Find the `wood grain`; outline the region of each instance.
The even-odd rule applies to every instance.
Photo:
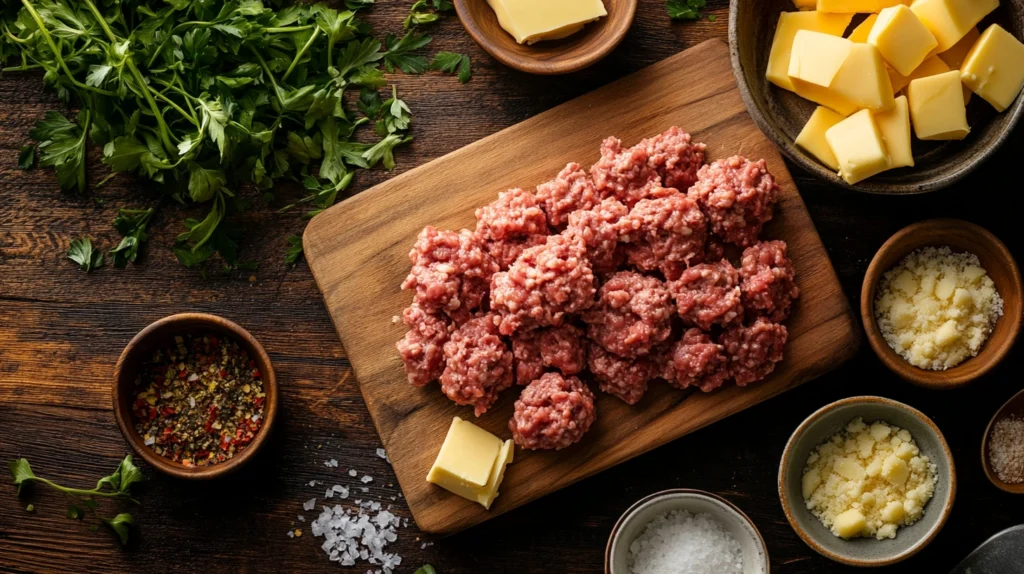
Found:
[[[306,254],[409,504],[421,530],[449,534],[493,517],[760,402],[819,375],[853,355],[858,338],[853,317],[816,231],[780,157],[746,114],[730,72],[727,45],[715,39],[400,176],[325,212],[312,221],[304,237]],[[408,385],[394,346],[406,327],[390,322],[411,299],[398,289],[409,268],[407,253],[420,230],[427,224],[456,229],[474,224],[473,209],[492,200],[498,191],[519,186],[530,188],[554,176],[569,160],[588,165],[597,159],[597,144],[610,133],[621,137],[628,145],[673,126],[679,125],[707,144],[710,161],[737,153],[767,160],[782,189],[776,217],[766,235],[787,240],[803,296],[788,324],[791,333],[786,358],[767,381],[746,389],[733,387],[711,394],[679,392],[657,385],[638,406],[630,407],[608,395],[598,396],[598,422],[583,442],[558,453],[519,452],[504,481],[501,495],[490,511],[424,482],[453,415],[468,416],[433,387],[417,390]],[[507,393],[478,423],[500,436],[507,436],[514,393]]]

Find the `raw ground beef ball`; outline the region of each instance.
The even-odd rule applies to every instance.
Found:
[[[630,212],[626,206],[614,198],[609,198],[602,201],[591,209],[574,212],[568,216],[569,225],[563,234],[573,240],[581,240],[585,248],[586,255],[590,262],[594,273],[601,274],[614,271],[618,265],[616,249],[619,245],[621,232],[619,222]]]
[[[726,245],[716,237],[709,234],[704,251],[704,261],[707,263],[715,263],[726,259]]]
[[[420,388],[439,378],[445,368],[444,345],[448,340],[450,324],[446,316],[442,314],[429,314],[418,305],[414,304],[403,311],[403,322],[410,329],[396,345],[402,359],[410,383]]]
[[[657,364],[647,357],[641,357],[637,359],[625,359],[604,350],[601,346],[590,342],[587,346],[587,359],[589,370],[597,381],[601,390],[618,398],[631,405],[635,404],[641,400],[647,389],[648,382],[657,375]]]
[[[503,269],[507,269],[526,248],[544,243],[548,230],[547,220],[544,212],[533,194],[520,188],[516,188],[500,194],[497,200],[476,210],[477,223],[476,232],[487,250]]]
[[[527,385],[541,376],[547,368],[558,369],[563,375],[573,375],[582,371],[586,366],[585,353],[582,343],[583,331],[573,325],[568,324],[556,327],[517,332],[513,338],[512,345],[516,369],[516,382],[521,385]]]
[[[440,378],[442,391],[458,405],[473,405],[476,417],[484,414],[497,399],[499,392],[513,385],[513,355],[505,342],[499,335],[494,314],[489,314],[470,320],[453,332],[444,347],[446,366]]]
[[[522,392],[514,407],[514,414],[509,424],[514,442],[523,448],[534,450],[560,450],[578,442],[597,419],[593,393],[576,377],[566,377],[553,373],[548,373],[528,385]]]
[[[537,187],[536,198],[546,213],[548,224],[553,227],[560,227],[568,222],[569,214],[579,210],[588,210],[594,207],[600,200],[594,185],[588,173],[578,164],[574,162],[568,164],[553,180],[542,184]]]
[[[762,379],[773,371],[776,363],[783,359],[783,349],[788,336],[786,327],[761,317],[749,326],[737,326],[726,330],[721,336],[720,341],[729,359],[729,373],[740,387]]]
[[[703,164],[705,156],[705,143],[693,143],[690,135],[678,127],[674,126],[662,134],[643,140],[636,146],[645,149],[648,155],[648,165],[654,169],[660,176],[664,187],[673,188],[684,191],[688,190],[697,180],[697,173]]]
[[[496,273],[492,278],[491,308],[501,315],[500,330],[503,335],[510,335],[520,328],[525,329],[561,325],[567,314],[574,314],[592,306],[595,289],[593,273],[581,242],[572,240],[560,235],[549,237],[544,245],[527,249],[508,271]]]
[[[791,261],[787,255],[787,244],[782,241],[768,241],[756,244],[748,248],[743,252],[740,269],[743,304],[749,314],[766,316],[775,322],[782,322],[789,316],[793,302],[799,295],[799,289],[795,283],[795,271]]]
[[[621,141],[613,137],[609,137],[601,144],[601,159],[591,167],[591,176],[597,191],[602,198],[615,197],[630,207],[648,195],[652,185],[661,184],[660,176],[648,163],[650,158],[646,149],[638,146],[627,149],[622,148]]]
[[[678,313],[687,325],[696,326],[703,330],[710,330],[713,325],[728,325],[741,320],[743,316],[743,309],[740,285],[740,273],[727,260],[709,264],[699,264],[684,271],[678,280],[670,282],[668,286],[675,299]]]
[[[711,231],[724,240],[740,247],[747,247],[756,242],[764,223],[772,219],[779,189],[773,177],[767,170],[765,160],[751,162],[741,156],[734,156],[727,159],[717,161],[700,169],[697,182],[689,191],[689,196],[696,200],[707,217]]]
[[[684,194],[671,190],[662,189],[656,192],[660,197],[640,200],[621,224],[624,241],[628,243],[624,248],[628,261],[643,271],[660,270],[668,280],[675,280],[689,266],[703,261],[706,232],[705,218],[695,202]]]
[[[498,266],[473,234],[466,230],[459,232],[438,229],[428,225],[421,233],[409,256],[413,265],[409,275],[402,284],[402,289],[415,289],[414,302],[428,312],[444,312],[460,324],[470,318],[474,311],[481,309],[488,293],[490,277],[498,270]]]
[[[671,334],[671,320],[676,310],[666,284],[657,278],[624,271],[613,275],[600,287],[596,304],[581,316],[588,325],[587,336],[606,350],[625,358],[632,358],[649,354],[652,348],[668,339]]]
[[[718,388],[729,378],[728,361],[722,345],[715,344],[709,335],[699,329],[690,329],[684,334],[682,339],[673,345],[666,357],[663,376],[674,388],[685,389],[693,385],[705,392],[709,392]]]

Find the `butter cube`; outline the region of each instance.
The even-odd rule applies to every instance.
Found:
[[[912,152],[910,115],[906,95],[896,98],[892,109],[874,114],[875,121],[883,138],[887,152],[890,158],[891,168],[906,167],[913,167],[915,164]]]
[[[815,472],[808,472],[802,476],[802,495],[805,500],[809,500],[814,492],[821,483],[821,477]]]
[[[882,509],[881,516],[886,523],[897,524],[901,523],[905,515],[905,510],[903,506],[900,502],[894,501],[889,503]]]
[[[815,10],[817,4],[817,0],[793,0],[794,5],[797,9],[802,11]]]
[[[923,140],[962,140],[971,132],[967,123],[965,103],[959,71],[953,70],[948,72],[911,81],[907,89],[907,93],[912,121],[917,137]]]
[[[881,476],[887,480],[891,484],[895,486],[902,486],[906,481],[910,473],[910,469],[906,462],[894,455],[890,455],[883,461],[881,472]]]
[[[980,33],[975,26],[968,31],[966,35],[951,48],[937,55],[948,65],[949,69],[960,69],[968,54],[980,37]]]
[[[854,29],[848,37],[849,40],[855,43],[867,43],[870,32],[874,24],[877,20],[878,16],[877,14],[871,14]]]
[[[893,69],[902,75],[909,75],[924,61],[931,51],[937,47],[938,43],[932,34],[907,6],[900,5],[890,8],[883,9],[879,14],[876,22],[870,32],[868,42],[876,46],[884,59]]]
[[[869,110],[862,110],[829,129],[826,133],[826,138],[840,165],[840,176],[850,184],[854,184],[889,168],[889,159],[880,133]]]
[[[785,12],[780,15],[770,53],[766,76],[769,81],[784,89],[795,91],[789,76],[789,68],[794,40],[798,30],[805,30],[818,32],[838,37],[842,35],[852,20],[853,14],[828,14],[813,11],[809,12]]]
[[[1000,0],[917,0],[911,5],[911,9],[931,32],[938,42],[937,52],[941,53],[950,49],[959,41],[988,14],[997,8]]]
[[[830,85],[829,90],[854,104],[858,109],[887,110],[892,108],[894,104],[893,92],[883,59],[878,49],[870,44],[854,44],[851,48],[848,56]]]
[[[884,8],[904,3],[902,0],[818,0],[817,5],[817,10],[821,12],[842,13],[876,13]]]
[[[935,343],[940,346],[945,347],[959,340],[960,334],[956,320],[947,320],[935,333]]]
[[[849,539],[858,536],[862,530],[866,527],[867,523],[865,516],[858,510],[854,509],[850,509],[838,515],[833,523],[832,530],[835,534],[845,539]]]
[[[815,111],[795,140],[796,144],[803,148],[832,170],[839,170],[839,165],[825,138],[825,132],[834,125],[842,121],[846,117],[820,105]]]
[[[1024,86],[1024,45],[1011,34],[998,25],[992,25],[983,34],[968,54],[961,67],[961,78],[965,85],[1001,112],[1007,109],[1014,101]]]
[[[847,39],[818,32],[806,30],[800,30],[795,34],[788,72],[789,77],[793,80],[798,80],[822,87],[829,87],[849,55],[854,44]]]
[[[506,465],[512,461],[512,440],[502,442],[499,438],[475,425],[458,417],[454,417],[450,428],[436,460],[426,477],[428,481],[471,501],[478,502],[487,509],[497,495],[497,490],[503,477]]]
[[[602,0],[561,0],[554,2],[547,0],[487,0],[497,17],[500,26],[515,38],[519,44],[531,44],[545,40],[554,40],[564,38],[581,30],[586,24],[608,15]]]

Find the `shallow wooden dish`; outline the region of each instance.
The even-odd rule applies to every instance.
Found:
[[[459,18],[469,35],[487,52],[497,60],[510,67],[533,74],[550,75],[566,74],[584,69],[605,57],[622,41],[632,24],[639,0],[603,0],[608,15],[595,22],[587,24],[584,29],[564,39],[540,42],[533,45],[519,45],[509,33],[502,29],[494,12],[485,0],[453,0]]]
[[[879,249],[869,266],[863,282],[861,296],[861,316],[870,345],[885,365],[896,374],[908,381],[928,388],[947,389],[965,385],[990,371],[1008,354],[1021,328],[1023,287],[1020,272],[1010,251],[998,238],[980,226],[964,221],[951,219],[936,219],[913,224],[896,233]],[[927,246],[948,246],[955,251],[975,253],[993,281],[1004,302],[1004,312],[979,354],[950,369],[943,371],[930,371],[913,366],[896,353],[885,341],[876,323],[874,305],[877,286],[881,276],[912,251]]]
[[[1018,97],[1014,104],[1003,113],[997,113],[993,107],[979,97],[973,97],[968,107],[968,120],[973,132],[961,142],[926,142],[914,140],[915,167],[892,170],[851,186],[793,142],[817,105],[770,83],[765,77],[770,50],[780,12],[795,10],[791,0],[731,0],[729,33],[734,73],[748,111],[762,131],[794,162],[820,178],[834,184],[859,191],[880,194],[915,194],[933,191],[950,186],[980,166],[1007,138],[1024,113],[1024,97]],[[1001,0],[1000,7],[978,25],[982,31],[991,23],[998,23],[1019,38],[1024,39],[1024,0]],[[861,15],[854,18],[851,28],[861,22],[865,16]]]
[[[212,479],[233,472],[255,456],[264,444],[271,431],[276,419],[278,404],[278,390],[275,373],[268,355],[258,341],[247,331],[232,321],[211,314],[197,313],[182,313],[160,319],[139,332],[126,346],[115,367],[112,393],[114,414],[123,435],[139,456],[158,471],[178,478],[194,480]],[[227,335],[236,340],[248,353],[262,374],[266,399],[262,426],[254,439],[242,452],[225,462],[203,467],[188,467],[160,456],[144,444],[144,440],[135,429],[132,420],[131,404],[137,370],[144,361],[148,359],[157,348],[174,336],[197,332],[210,332]]]
[[[1000,408],[993,417],[986,428],[981,447],[982,466],[987,477],[996,487],[1006,492],[1014,494],[1024,494],[1024,483],[1013,484],[1002,481],[996,474],[991,466],[988,455],[989,438],[996,422],[1013,415],[1019,419],[1024,419],[1024,389],[1015,395]]]

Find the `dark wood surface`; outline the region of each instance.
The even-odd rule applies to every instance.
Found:
[[[242,220],[248,238],[242,255],[264,262],[256,273],[204,278],[179,266],[168,249],[184,213],[165,205],[151,227],[156,231],[144,264],[122,271],[105,268],[86,277],[63,258],[71,239],[86,233],[107,246],[116,240],[110,224],[118,208],[156,205],[160,201],[148,184],[119,176],[88,197],[60,196],[51,172],[12,170],[30,128],[56,101],[41,89],[39,76],[0,78],[0,460],[27,456],[38,473],[85,486],[112,470],[128,450],[111,414],[110,387],[114,362],[129,338],[153,320],[180,311],[208,311],[238,321],[260,340],[274,360],[282,389],[281,420],[267,448],[244,473],[212,484],[189,484],[156,475],[147,467],[140,507],[133,510],[141,526],[139,539],[124,551],[106,534],[66,519],[60,498],[42,491],[19,501],[13,487],[0,487],[0,572],[336,571],[304,524],[300,539],[285,536],[302,511],[302,502],[324,493],[308,481],[350,484],[344,471],[351,467],[375,476],[371,495],[385,500],[398,494],[390,467],[373,453],[379,442],[307,266],[284,266],[285,237],[302,230],[301,218],[257,209]],[[912,403],[934,419],[948,438],[959,470],[959,496],[948,525],[926,551],[887,572],[945,572],[989,535],[1024,520],[1024,498],[999,491],[986,480],[979,461],[982,432],[994,411],[1022,386],[1020,346],[991,374],[964,389],[940,393],[911,386],[888,372],[864,344],[857,357],[834,373],[490,522],[420,550],[422,536],[411,526],[393,547],[404,557],[403,573],[429,561],[443,573],[532,572],[575,573],[599,572],[607,535],[621,512],[644,495],[674,486],[707,489],[725,496],[753,517],[767,540],[775,573],[855,572],[818,557],[798,539],[784,519],[774,484],[779,458],[789,434],[805,416],[832,400],[865,392]],[[670,24],[659,0],[642,0],[635,25],[622,46],[597,66],[572,77],[534,77],[504,69],[472,44],[453,17],[435,27],[436,48],[468,52],[474,59],[475,78],[465,87],[449,76],[396,77],[401,93],[414,111],[416,143],[398,153],[399,171],[414,167],[710,38],[726,36],[726,2],[710,1],[716,22]],[[923,197],[873,197],[824,186],[790,166],[852,303],[858,301],[861,277],[877,247],[902,226],[928,217],[951,216],[978,222],[1003,239],[1013,253],[1024,253],[1018,211],[1007,208],[1019,194],[1018,174],[1024,131],[1017,131],[996,158],[955,188]],[[398,30],[408,3],[382,3],[368,17],[379,30]],[[358,176],[353,193],[393,175],[377,172]],[[322,462],[335,457],[342,468],[328,470]],[[89,179],[96,182],[104,175],[96,168]],[[396,513],[409,515],[398,498]]]

